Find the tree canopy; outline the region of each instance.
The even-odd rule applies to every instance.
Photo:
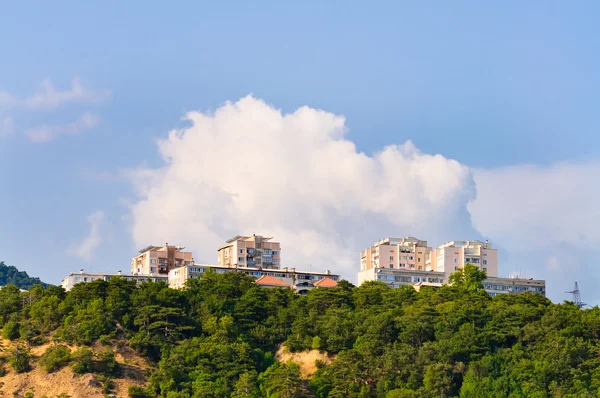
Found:
[[[16,267],[7,265],[2,261],[0,261],[0,286],[13,285],[21,289],[27,290],[35,285],[39,285],[43,287],[50,286],[43,282],[37,277],[29,277],[26,271],[19,271]]]
[[[37,285],[27,293],[10,286],[0,291],[0,324],[5,335],[20,344],[34,345],[51,338],[58,344],[45,354],[41,364],[50,372],[69,362],[76,373],[94,371],[109,375],[119,371],[111,352],[93,353],[84,347],[70,355],[60,344],[75,343],[83,346],[110,339],[118,340],[137,350],[154,364],[146,387],[131,389],[131,396],[170,397],[469,397],[591,397],[600,394],[600,311],[598,307],[582,309],[569,302],[554,304],[540,295],[531,293],[490,296],[480,287],[485,274],[469,266],[452,277],[453,286],[424,287],[418,292],[409,286],[392,289],[382,282],[368,282],[356,288],[346,281],[331,289],[314,289],[303,297],[283,288],[263,289],[253,283],[252,278],[240,273],[207,273],[202,279],[190,280],[186,290],[172,290],[163,282],[137,285],[122,278],[78,284],[68,293],[57,287],[44,289]],[[316,371],[309,377],[301,373],[297,363],[276,361],[276,352],[282,344],[290,351],[317,349],[330,354],[331,362],[316,362]],[[26,373],[32,360],[25,349],[8,353],[15,368]]]

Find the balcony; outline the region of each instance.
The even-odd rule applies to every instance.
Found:
[[[247,259],[246,264],[250,266],[251,265],[256,265],[256,261],[255,261],[251,259]]]
[[[256,254],[256,249],[252,248],[248,248],[247,251],[247,255],[251,257],[255,256]]]

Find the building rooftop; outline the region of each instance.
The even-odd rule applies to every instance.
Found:
[[[282,280],[278,278],[271,276],[265,275],[255,280],[255,284],[263,285],[276,286],[289,287],[290,285]]]
[[[170,269],[173,270],[184,267],[203,267],[219,269],[223,269],[245,271],[275,272],[283,273],[302,274],[314,275],[325,276],[333,275],[334,276],[340,276],[337,274],[333,274],[328,270],[325,272],[303,271],[296,270],[295,268],[290,268],[286,267],[282,268],[270,268],[242,267],[238,266],[238,267],[223,266],[208,264],[195,264],[193,265],[183,265]]]
[[[167,242],[164,246],[159,246],[153,245],[147,246],[147,247],[140,250],[139,251],[140,254],[142,254],[149,251],[160,249],[162,249],[166,247],[170,247],[174,248],[178,251],[185,249],[185,247],[179,246],[172,246],[174,245],[169,246]]]
[[[314,286],[317,287],[336,287],[338,283],[330,278],[329,277],[325,277],[325,278],[318,281],[314,283]]]

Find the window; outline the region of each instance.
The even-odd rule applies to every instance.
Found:
[[[244,257],[239,257],[238,260],[240,262],[244,262]]]
[[[239,252],[241,254],[243,254],[244,250],[245,249],[240,249]]]
[[[487,268],[484,267],[483,270],[487,272]]]
[[[400,267],[404,267],[402,268],[406,267],[406,264],[402,263],[401,262]]]
[[[415,258],[413,256],[409,256],[408,258],[409,260],[413,260]]]
[[[422,270],[422,266],[419,266],[418,269],[421,270]]]
[[[279,253],[276,251],[272,251],[272,255],[275,256]]]
[[[418,258],[418,262],[422,261],[421,260],[421,258]]]
[[[458,259],[455,258],[454,261],[454,263],[458,263]]]
[[[154,264],[156,264],[156,259],[151,259],[151,263]]]
[[[150,267],[150,271],[151,273],[155,273],[156,271],[156,267]]]
[[[390,261],[393,261],[394,259],[394,257],[392,256],[390,256]]]
[[[393,264],[390,264],[389,268],[393,268]]]
[[[483,265],[487,265],[487,260],[483,260]]]

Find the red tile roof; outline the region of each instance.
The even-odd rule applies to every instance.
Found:
[[[317,287],[335,287],[337,286],[337,282],[332,279],[328,277],[325,277],[325,278],[318,281],[314,283],[314,286]]]
[[[268,275],[265,275],[255,280],[255,283],[261,285],[278,286],[289,287],[290,285],[282,280]]]

